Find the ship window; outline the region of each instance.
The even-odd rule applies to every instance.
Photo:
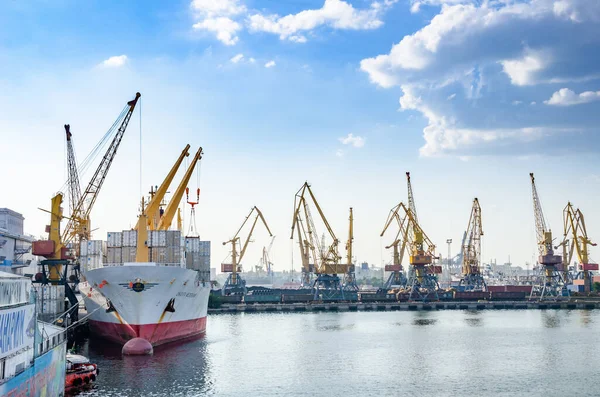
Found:
[[[5,379],[5,358],[1,360],[0,361],[0,379]]]

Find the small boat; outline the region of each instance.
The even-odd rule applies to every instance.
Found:
[[[66,356],[67,367],[66,365],[65,391],[71,391],[87,387],[93,384],[96,380],[99,373],[99,370],[96,364],[90,363],[88,358],[81,355],[77,355],[68,353]]]

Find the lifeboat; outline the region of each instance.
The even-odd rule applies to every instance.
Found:
[[[85,388],[91,386],[96,380],[99,373],[99,370],[96,364],[90,363],[88,358],[81,355],[67,354],[66,359],[67,366],[66,371],[66,379],[65,390],[70,391]]]

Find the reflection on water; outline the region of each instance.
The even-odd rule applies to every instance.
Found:
[[[332,313],[267,313],[210,316],[206,338],[157,348],[152,357],[121,357],[120,346],[94,341],[83,344],[81,352],[99,364],[101,371],[96,388],[81,395],[88,396],[164,396],[168,397],[197,396],[232,396],[297,397],[306,396],[363,397],[367,395],[388,396],[515,396],[528,395],[543,396],[598,395],[594,382],[580,382],[593,377],[600,362],[600,345],[593,342],[597,331],[592,325],[599,320],[600,311],[561,311],[502,310],[496,311],[368,312]],[[556,372],[558,367],[562,376],[540,376]]]

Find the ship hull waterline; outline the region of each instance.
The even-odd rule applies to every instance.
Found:
[[[88,312],[90,328],[93,335],[122,345],[134,338],[142,338],[156,346],[205,334],[210,283],[199,279],[197,272],[176,266],[165,266],[153,264],[138,265],[126,264],[125,265],[100,268],[85,272],[85,281],[79,285]]]

